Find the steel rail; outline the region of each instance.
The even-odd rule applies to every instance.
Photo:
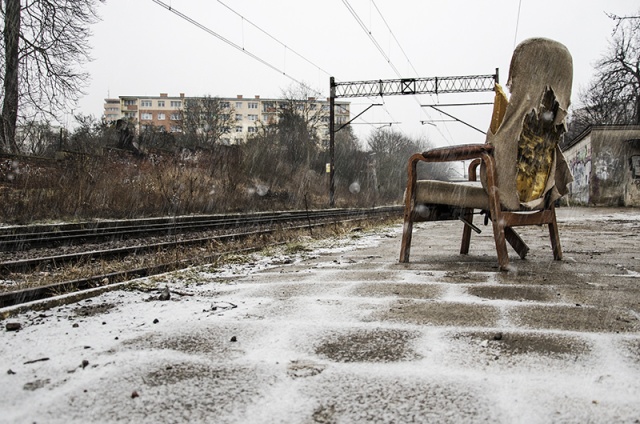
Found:
[[[345,219],[330,221],[324,221],[299,225],[291,225],[279,228],[271,228],[241,233],[223,235],[215,238],[210,237],[191,240],[151,244],[147,246],[141,246],[75,254],[44,258],[37,258],[21,261],[7,262],[0,264],[0,269],[7,270],[14,270],[31,268],[41,266],[46,263],[53,263],[58,264],[96,257],[91,255],[96,254],[101,257],[111,257],[189,244],[206,243],[216,240],[220,242],[245,238],[272,233],[276,231],[298,230],[328,225],[339,222],[370,219],[385,214],[389,216],[401,212],[402,208],[398,207],[368,209],[369,214],[359,210],[358,214],[353,214],[349,217],[345,214],[338,214]],[[206,256],[176,261],[148,267],[122,271],[26,289],[8,292],[0,293],[0,308],[4,308],[44,299],[64,293],[94,289],[105,285],[110,286],[130,279],[150,276],[212,260],[233,252],[225,252]],[[249,248],[242,251],[254,250],[258,248]]]
[[[278,222],[285,222],[315,219],[326,219],[372,213],[373,210],[379,213],[395,210],[393,206],[371,209],[341,209],[258,213],[246,215],[235,214],[222,215],[189,216],[170,218],[155,218],[91,223],[13,227],[9,229],[0,229],[0,251],[18,251],[41,247],[56,246],[66,244],[99,242],[105,240],[120,240],[140,236],[156,234],[173,235],[199,231],[251,226],[252,225],[272,225]]]

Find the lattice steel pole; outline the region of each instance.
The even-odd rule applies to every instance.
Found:
[[[344,82],[335,83],[335,77],[330,77],[330,93],[329,104],[330,112],[329,121],[330,143],[330,162],[329,203],[332,208],[335,204],[334,162],[335,146],[335,98],[372,97],[376,96],[395,95],[437,94],[458,93],[485,92],[495,91],[495,85],[499,83],[498,67],[496,73],[491,75],[452,76],[446,77],[409,78]]]
[[[334,163],[335,157],[335,89],[335,81],[334,77],[330,77],[330,88],[329,109],[330,117],[329,115],[330,151],[329,188],[329,207],[335,207],[335,167]]]

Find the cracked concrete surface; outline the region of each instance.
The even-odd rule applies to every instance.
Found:
[[[79,303],[20,314],[5,320],[21,322],[20,332],[1,332],[0,422],[144,422],[289,423],[416,422],[585,423],[640,422],[640,211],[633,209],[558,209],[564,261],[553,262],[546,228],[523,228],[523,238],[532,248],[526,261],[511,253],[512,272],[499,272],[488,226],[481,235],[473,235],[470,256],[458,255],[461,224],[453,222],[417,224],[410,264],[399,264],[400,225],[368,234],[359,234],[294,257],[272,259],[271,265],[259,266],[259,259],[230,271],[202,268],[155,278],[160,287],[169,286],[193,296],[173,296],[169,302],[149,301],[149,295],[135,290],[113,291]]]

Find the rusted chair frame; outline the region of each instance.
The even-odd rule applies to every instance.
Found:
[[[445,148],[434,149],[411,156],[408,163],[408,175],[407,190],[405,200],[403,233],[400,256],[400,262],[409,262],[413,223],[415,219],[414,210],[416,197],[417,167],[417,162],[448,162],[474,159],[469,167],[469,181],[477,181],[477,168],[481,163],[485,163],[487,191],[489,198],[489,215],[491,219],[499,265],[501,270],[507,270],[509,262],[506,241],[510,244],[523,260],[530,249],[512,227],[531,225],[548,225],[552,249],[555,260],[562,260],[562,254],[556,218],[555,209],[553,203],[547,204],[543,210],[532,212],[519,212],[503,211],[500,202],[496,181],[496,171],[493,155],[493,146],[489,144],[474,144]],[[471,230],[470,225],[464,224],[460,254],[468,254],[470,244]],[[465,219],[471,224],[474,210],[465,208],[462,213]]]

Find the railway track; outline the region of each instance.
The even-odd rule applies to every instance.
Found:
[[[154,218],[114,221],[102,221],[82,223],[40,225],[0,228],[0,251],[18,251],[36,248],[58,246],[67,244],[100,242],[106,240],[116,240],[158,234],[171,235],[210,230],[219,230],[231,228],[242,228],[252,226],[272,226],[284,223],[309,221],[350,219],[364,216],[389,213],[398,210],[397,207],[380,207],[369,209],[339,209],[258,213],[246,214],[185,216],[165,218]]]
[[[201,216],[193,216],[82,223],[10,227],[0,229],[0,280],[11,281],[23,279],[29,283],[15,285],[17,289],[6,287],[0,295],[0,309],[51,297],[63,293],[76,292],[114,284],[140,277],[149,276],[198,264],[214,262],[228,253],[264,247],[259,245],[247,247],[247,239],[259,240],[267,235],[304,229],[311,231],[317,227],[351,221],[382,219],[400,216],[402,209],[398,206],[363,209],[340,209]],[[64,270],[69,267],[87,268],[79,278],[59,282],[52,278],[39,278],[40,275],[65,274]],[[115,262],[120,265],[116,271],[103,272],[108,263]],[[188,251],[179,258],[171,252],[181,249]],[[70,247],[73,253],[57,253]],[[133,243],[126,246],[119,245],[125,240]],[[203,253],[192,254],[194,248]],[[106,243],[110,247],[100,247]]]

